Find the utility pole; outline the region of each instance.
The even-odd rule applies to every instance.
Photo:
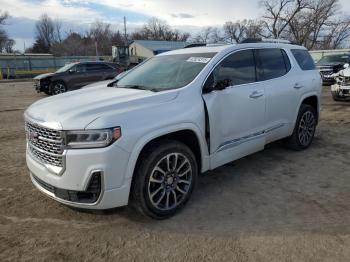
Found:
[[[95,48],[96,56],[96,60],[99,60],[98,47],[98,43],[96,39],[95,41]]]
[[[126,21],[126,17],[124,15],[124,34],[125,44],[127,47],[128,43],[127,36]]]

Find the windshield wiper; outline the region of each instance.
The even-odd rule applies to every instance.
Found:
[[[153,88],[152,90],[152,88],[148,88],[144,86],[138,85],[133,85],[119,86],[117,85],[118,88],[127,88],[132,89],[145,90],[149,91],[156,92],[157,90]]]

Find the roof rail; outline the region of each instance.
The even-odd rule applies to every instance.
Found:
[[[264,38],[263,37],[262,42],[273,43],[280,43],[289,44],[292,43],[288,40],[282,39],[276,39]]]
[[[212,44],[208,43],[210,44],[204,43],[194,43],[190,44],[184,47],[185,48],[200,47],[213,47],[218,46],[227,45],[227,43],[210,43]]]
[[[248,38],[243,40],[239,43],[241,44],[246,43],[262,43],[260,42],[269,43],[279,43],[290,44],[291,42],[287,40],[282,39],[278,39],[262,38]]]
[[[204,43],[194,43],[187,45],[183,48],[187,48],[198,47],[206,46],[206,44]]]

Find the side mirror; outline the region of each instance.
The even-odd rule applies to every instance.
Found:
[[[214,89],[215,91],[215,86],[213,74],[210,74],[210,75],[206,81],[203,87],[203,93],[209,93],[213,91]]]
[[[205,93],[209,93],[215,90],[222,90],[232,85],[232,80],[230,79],[226,79],[220,80],[215,82],[214,79],[213,75],[210,75],[207,80],[204,86],[203,87],[203,92]]]
[[[345,69],[349,67],[350,66],[349,63],[345,63],[347,64],[344,64],[343,68],[344,66],[344,70]]]
[[[222,90],[232,85],[232,80],[230,79],[222,79],[224,80],[220,80],[215,83],[215,85],[214,89],[217,90]]]
[[[71,69],[70,70],[69,68],[68,73],[71,74],[75,73],[75,71]]]

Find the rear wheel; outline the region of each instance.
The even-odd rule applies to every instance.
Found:
[[[190,197],[196,182],[198,173],[196,159],[192,152],[187,146],[180,142],[168,140],[163,140],[150,147],[142,154],[136,170],[133,182],[131,196],[131,202],[134,207],[143,214],[158,219],[163,219],[171,216],[184,206]]]
[[[315,109],[311,105],[302,104],[300,108],[299,112],[293,133],[287,140],[287,146],[292,149],[297,150],[302,150],[308,148],[311,144],[313,140],[316,128],[317,118]]]
[[[52,83],[51,90],[51,94],[54,95],[55,95],[67,92],[67,88],[65,84],[63,82],[59,81]]]

